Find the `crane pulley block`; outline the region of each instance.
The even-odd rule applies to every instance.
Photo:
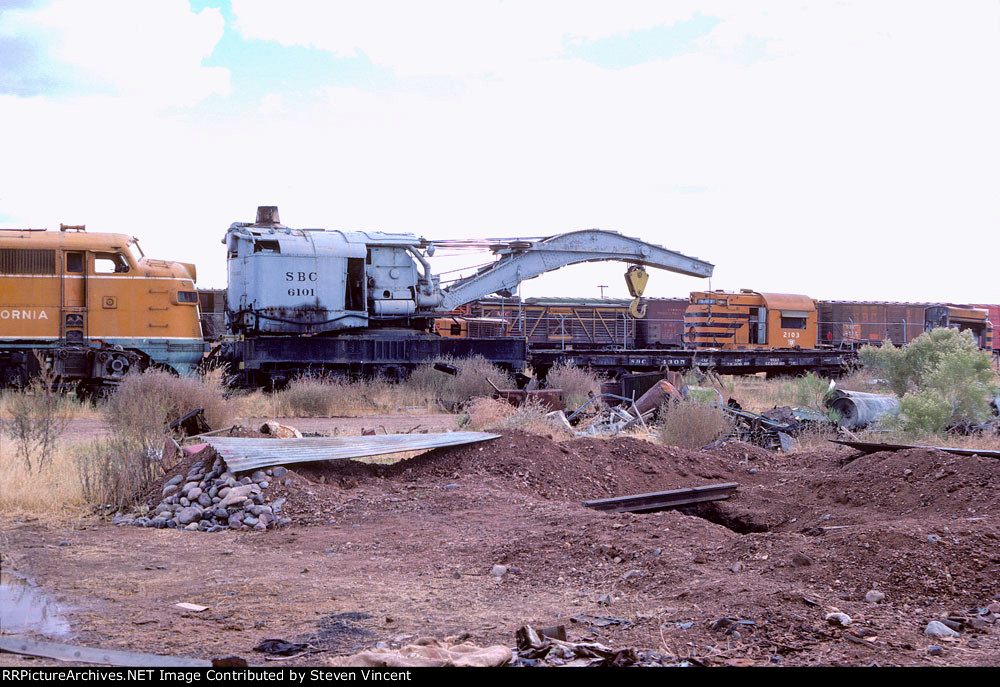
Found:
[[[646,312],[646,308],[645,304],[640,305],[640,299],[643,293],[648,280],[648,274],[641,265],[633,265],[626,271],[625,278],[627,287],[630,293],[634,298],[629,307],[630,312],[634,318],[641,319],[645,317]]]

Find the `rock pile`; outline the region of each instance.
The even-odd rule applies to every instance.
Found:
[[[183,529],[194,531],[214,532],[226,529],[261,530],[288,524],[292,521],[279,515],[285,499],[279,498],[270,503],[265,497],[265,492],[274,480],[288,479],[286,467],[276,467],[242,476],[229,472],[221,458],[216,458],[209,470],[203,461],[193,463],[186,475],[178,474],[165,483],[162,489],[162,500],[148,516],[116,516],[114,524],[146,527]]]

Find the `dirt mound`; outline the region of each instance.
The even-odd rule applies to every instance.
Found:
[[[836,501],[855,507],[867,507],[903,514],[930,511],[950,515],[966,516],[981,513],[1000,512],[1000,460],[976,456],[960,456],[940,451],[920,449],[913,449],[908,451],[875,453],[863,456],[846,465],[842,471],[846,483],[837,486],[842,490],[836,495]]]
[[[389,466],[375,465],[354,462],[300,465],[295,467],[296,473],[312,481],[350,488],[367,479],[382,478],[396,481],[447,482],[496,478],[509,486],[548,499],[583,500],[697,486],[710,482],[733,481],[742,470],[738,465],[747,452],[739,447],[732,449],[732,456],[662,446],[629,437],[606,439],[584,438],[558,443],[542,436],[510,432],[495,440],[469,445],[437,449]]]

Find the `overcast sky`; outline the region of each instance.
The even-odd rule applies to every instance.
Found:
[[[538,236],[591,227],[617,230],[715,263],[714,288],[796,292],[826,299],[1000,302],[1000,3],[995,0],[818,2],[535,1],[0,0],[0,226],[56,227],[62,222],[137,235],[148,255],[197,263],[201,286],[225,286],[223,234],[232,221],[252,221],[257,204],[277,204],[287,225],[411,232],[431,238]],[[622,264],[574,266],[524,284],[524,296],[598,296],[603,283],[609,296],[626,297]],[[679,296],[708,287],[707,281],[654,271],[646,295]]]

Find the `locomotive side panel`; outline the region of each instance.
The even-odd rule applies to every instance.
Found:
[[[198,316],[198,297],[194,287],[194,265],[143,258],[137,260],[130,250],[136,240],[121,234],[90,234],[83,231],[6,230],[0,233],[0,365],[5,383],[23,383],[34,364],[26,362],[37,353],[47,356],[48,364],[67,382],[105,383],[117,381],[132,365],[158,364],[182,373],[191,372],[201,361],[205,348]]]

